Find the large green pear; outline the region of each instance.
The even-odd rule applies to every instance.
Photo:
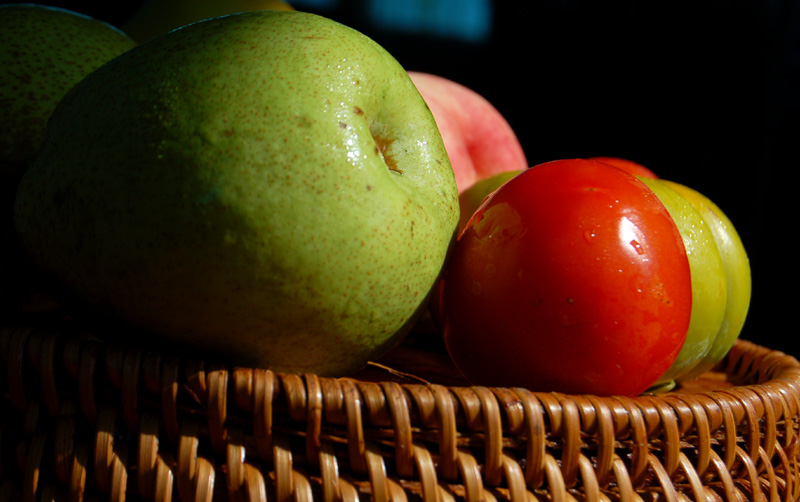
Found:
[[[23,172],[34,159],[41,145],[47,120],[57,104],[67,91],[86,75],[110,59],[135,46],[134,41],[114,27],[99,20],[68,10],[35,4],[21,3],[0,5],[0,316],[16,315],[28,301],[34,281],[30,268],[21,265],[23,261],[13,233],[12,213],[16,189]]]
[[[236,14],[195,23],[147,42],[113,60],[79,83],[54,112],[43,151],[21,182],[14,217],[21,239],[35,261],[79,299],[182,350],[199,350],[240,363],[283,371],[341,375],[357,369],[392,346],[409,330],[440,274],[459,219],[458,196],[453,171],[431,113],[401,65],[378,44],[358,32],[323,17],[299,12],[266,11]]]

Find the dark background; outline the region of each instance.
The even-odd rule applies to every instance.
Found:
[[[427,71],[451,78],[485,95],[506,117],[518,135],[531,165],[560,158],[606,155],[625,157],[646,165],[662,177],[689,185],[713,199],[734,222],[749,253],[753,277],[752,307],[741,337],[800,357],[798,343],[797,244],[796,174],[798,162],[790,152],[798,133],[796,119],[800,105],[800,13],[798,2],[774,0],[669,2],[602,0],[551,0],[524,2],[494,0],[487,37],[471,41],[444,36],[431,29],[409,31],[378,26],[368,14],[369,0],[340,0],[327,7],[312,7],[299,0],[296,8],[320,13],[366,33],[390,51],[409,70]],[[39,2],[76,10],[117,25],[127,20],[140,3],[132,0],[91,4],[75,1]],[[424,4],[421,0],[398,0],[409,6]]]

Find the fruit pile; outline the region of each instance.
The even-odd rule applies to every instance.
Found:
[[[0,7],[0,61],[8,70],[0,79],[4,120],[0,134],[4,219],[0,231],[20,246],[3,251],[3,296],[10,298],[39,276],[69,314],[97,335],[117,342],[287,372],[339,376],[351,374],[397,345],[426,313],[431,311],[455,364],[472,383],[600,394],[635,394],[703,373],[724,356],[741,330],[750,296],[749,264],[736,231],[718,207],[689,188],[663,180],[642,166],[615,158],[561,160],[529,168],[522,147],[506,121],[487,100],[459,84],[434,75],[407,71],[375,41],[330,19],[290,9],[249,11],[197,21],[183,16],[187,7],[166,9],[153,2],[129,24],[136,37],[76,13],[30,4]],[[35,67],[44,59],[50,72]]]

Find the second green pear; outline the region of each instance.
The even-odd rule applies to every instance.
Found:
[[[39,152],[47,122],[57,104],[72,87],[89,73],[112,58],[134,47],[135,42],[116,28],[102,21],[70,10],[31,3],[13,3],[0,6],[0,244],[0,316],[19,313],[36,294],[33,290],[38,290],[33,271],[27,267],[17,246],[13,230],[12,213],[15,195],[20,178]]]
[[[129,20],[122,25],[122,29],[133,38],[141,43],[183,26],[203,20],[239,12],[247,12],[265,10],[294,10],[289,3],[283,0],[228,0],[224,1],[214,0],[145,0]]]
[[[47,120],[55,107],[68,90],[89,73],[112,58],[134,47],[136,43],[124,33],[109,24],[73,11],[37,4],[21,3],[0,6],[0,114],[0,178],[17,180],[36,155],[41,144]]]

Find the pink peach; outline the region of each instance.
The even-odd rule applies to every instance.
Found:
[[[409,75],[430,108],[438,126],[453,168],[458,189],[460,194],[478,181],[502,172],[524,170],[528,165],[522,146],[508,122],[496,108],[484,97],[463,85],[436,75],[411,71]]]

